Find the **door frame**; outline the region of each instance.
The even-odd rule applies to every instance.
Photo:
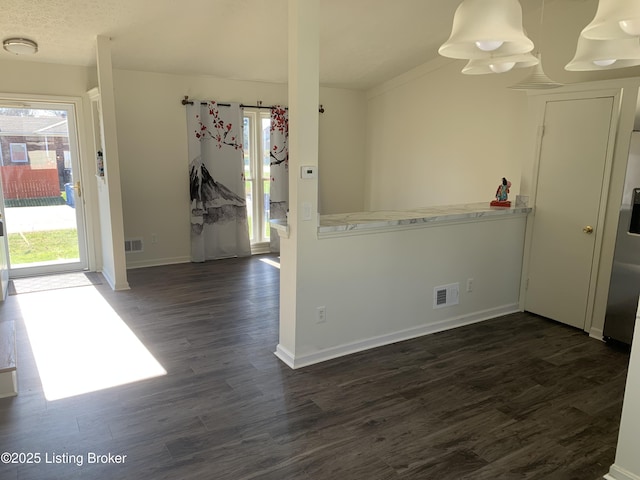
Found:
[[[86,103],[83,97],[54,95],[0,93],[0,103],[19,108],[27,108],[32,103],[40,103],[46,105],[62,104],[71,106],[74,112],[75,120],[75,134],[79,169],[78,173],[82,188],[82,195],[84,199],[84,238],[86,246],[87,267],[88,271],[96,271],[97,262],[96,247],[96,222],[97,196],[94,176],[96,167],[90,152],[90,148],[87,135],[86,118]],[[7,243],[7,256],[8,254],[8,241]]]
[[[613,257],[606,255],[603,246],[610,227],[607,221],[610,216],[610,200],[614,158],[623,145],[616,145],[622,135],[621,116],[623,92],[622,87],[596,88],[582,85],[582,89],[571,91],[571,88],[563,88],[558,92],[537,95],[531,99],[534,113],[533,118],[535,131],[532,169],[529,184],[529,205],[533,207],[532,213],[528,216],[526,229],[521,286],[520,309],[524,311],[528,281],[535,213],[535,208],[544,130],[544,121],[548,102],[563,101],[609,97],[613,99],[613,104],[600,200],[595,232],[594,248],[583,330],[598,338],[602,338],[602,326],[597,327],[597,332],[592,332],[595,316],[597,292],[605,287],[602,283],[601,267],[607,262],[611,263]],[[608,279],[605,286],[608,292]],[[625,152],[628,152],[628,140]]]

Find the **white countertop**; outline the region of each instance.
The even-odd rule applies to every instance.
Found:
[[[430,207],[399,211],[376,211],[321,215],[318,230],[320,237],[324,234],[355,233],[366,231],[412,226],[427,226],[437,223],[486,219],[501,216],[528,214],[532,209],[526,206],[498,207],[491,207],[488,202],[479,203]],[[285,220],[271,220],[271,225],[283,236],[288,236],[288,226]]]

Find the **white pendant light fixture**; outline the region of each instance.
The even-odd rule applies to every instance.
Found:
[[[563,84],[554,81],[547,76],[543,69],[541,55],[539,51],[542,42],[544,31],[544,0],[542,0],[540,12],[540,26],[538,43],[538,53],[535,55],[538,61],[533,71],[529,75],[519,82],[509,87],[510,88],[516,90],[540,90],[557,88],[563,86]]]
[[[532,73],[519,82],[509,87],[510,89],[519,90],[539,90],[557,88],[563,86],[563,84],[554,81],[547,76],[543,70],[542,65],[541,54],[537,55],[539,61],[532,72]]]
[[[537,65],[539,61],[536,57],[529,53],[508,56],[504,56],[482,59],[473,59],[469,61],[462,71],[463,74],[474,75],[496,73],[504,73],[516,68],[525,68]]]
[[[578,40],[576,54],[569,64],[565,65],[565,69],[569,71],[579,71],[602,70],[630,67],[640,65],[640,43],[638,38],[634,37],[629,37],[624,39],[608,40],[595,40],[586,38],[581,34]]]
[[[37,43],[31,40],[23,38],[8,38],[3,41],[3,47],[7,52],[12,53],[18,55],[30,54],[34,54],[38,51],[38,47]]]
[[[624,39],[633,36],[640,36],[640,1],[636,0],[599,0],[597,11],[593,20],[583,29],[582,34],[585,38],[596,40],[601,40]]]
[[[472,60],[500,56],[523,54],[531,51],[534,47],[533,42],[525,35],[522,25],[522,9],[518,0],[463,0],[455,12],[452,30],[450,37],[439,49],[439,55],[451,58]]]

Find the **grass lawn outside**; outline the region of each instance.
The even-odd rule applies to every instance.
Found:
[[[73,229],[66,229],[64,230],[42,231],[19,233],[13,233],[8,235],[10,261],[12,265],[27,264],[38,262],[42,262],[79,259],[77,230]]]

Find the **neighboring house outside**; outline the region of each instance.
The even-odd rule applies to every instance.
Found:
[[[67,118],[57,114],[50,116],[21,116],[16,113],[29,112],[31,111],[16,108],[16,112],[0,112],[0,171],[4,196],[9,205],[26,201],[44,201],[48,204],[53,203],[63,203],[61,192],[65,190],[65,183],[71,183],[70,154]]]

